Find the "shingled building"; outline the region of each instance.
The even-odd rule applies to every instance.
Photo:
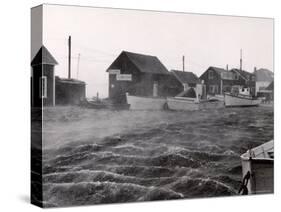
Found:
[[[125,51],[122,51],[121,53],[108,68],[106,71],[109,73],[109,98],[118,103],[126,103],[126,91],[131,95],[142,96],[151,96],[158,97],[174,96],[181,91],[179,87],[175,84],[178,82],[156,56],[147,55],[134,53]]]

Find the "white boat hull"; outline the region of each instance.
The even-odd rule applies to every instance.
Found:
[[[229,94],[225,94],[225,99],[224,97],[225,102],[225,106],[228,107],[233,107],[238,106],[236,107],[243,106],[259,106],[261,102],[261,100],[259,99],[255,99],[248,97],[236,96]]]
[[[219,108],[224,107],[224,103],[221,101],[205,101],[199,102],[195,99],[191,98],[180,97],[182,98],[177,97],[175,98],[167,98],[167,103],[168,107],[170,110],[185,111],[191,111],[203,109],[215,109]]]
[[[133,110],[160,110],[164,109],[164,106],[166,102],[166,100],[165,98],[151,97],[142,97],[127,95],[127,102],[130,106],[130,109]]]
[[[170,110],[185,111],[190,111],[199,110],[199,103],[196,103],[194,99],[189,98],[183,99],[185,98],[167,98],[167,103],[168,107]]]
[[[274,162],[273,155],[270,158],[270,153],[274,154],[273,153],[274,147],[273,140],[266,143],[251,150],[247,152],[241,156],[242,166],[242,173],[244,178],[249,171],[250,177],[247,186],[248,194],[258,194],[273,193],[274,189],[274,182],[273,184],[274,178],[273,174],[274,172]]]

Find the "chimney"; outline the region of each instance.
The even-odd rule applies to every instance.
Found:
[[[71,36],[69,36],[68,43],[68,79],[71,79]]]
[[[226,66],[226,70],[228,71],[229,70],[228,67],[228,63]]]
[[[257,67],[254,67],[254,72],[258,71],[257,70]]]

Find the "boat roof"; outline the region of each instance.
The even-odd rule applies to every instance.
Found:
[[[256,147],[249,150],[241,156],[242,159],[247,160],[251,159],[256,160],[273,160],[274,158],[274,141],[272,140],[261,145]]]

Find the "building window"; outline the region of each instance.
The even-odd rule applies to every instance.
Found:
[[[213,71],[209,70],[208,75],[209,80],[210,79],[214,79],[214,75]]]
[[[224,79],[229,80],[233,80],[234,76],[233,78],[233,73],[231,72],[222,72],[221,74],[221,78]]]
[[[255,81],[255,76],[252,76],[251,79],[253,81]]]
[[[39,87],[40,91],[39,91],[41,99],[42,98],[47,98],[47,78],[46,76],[42,76],[41,78],[40,76]]]

